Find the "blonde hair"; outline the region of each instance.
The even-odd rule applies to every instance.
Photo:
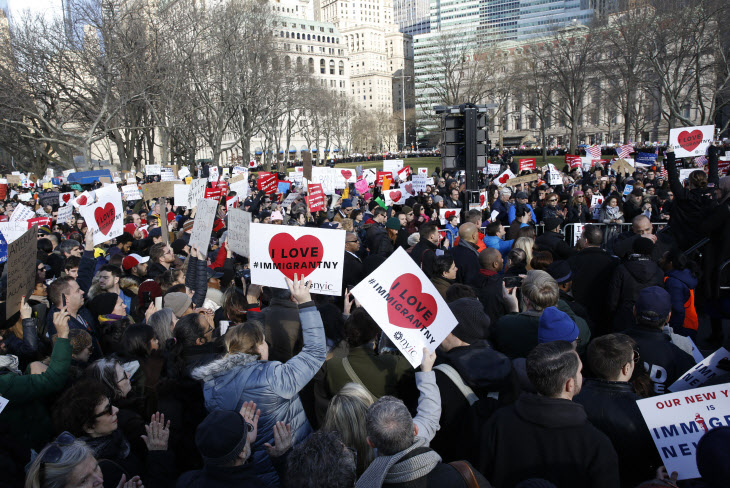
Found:
[[[340,220],[341,225],[343,229],[349,232],[353,232],[354,229],[353,224],[353,220],[350,218],[344,218]]]
[[[522,285],[522,292],[524,297],[527,298],[535,311],[541,311],[548,307],[557,305],[559,298],[559,288],[557,282],[546,271],[536,270],[532,270],[527,273]]]
[[[257,321],[248,321],[248,322],[234,326],[228,329],[224,339],[227,354],[243,353],[255,356],[260,359],[260,355],[258,351],[258,346],[264,342],[264,336],[263,327],[261,323]]]
[[[363,473],[374,459],[373,449],[367,444],[366,416],[367,410],[373,402],[370,395],[364,387],[356,383],[347,383],[331,400],[321,429],[326,432],[335,431],[339,433],[345,445],[356,450],[358,454],[357,459],[357,471],[358,477]]]
[[[513,248],[518,248],[524,250],[526,254],[526,268],[529,272],[529,270],[533,269],[531,265],[533,254],[534,243],[534,239],[526,237],[520,237],[513,243]]]

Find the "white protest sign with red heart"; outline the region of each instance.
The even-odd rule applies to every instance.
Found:
[[[114,192],[104,192],[97,203],[80,208],[80,213],[84,218],[90,231],[92,231],[94,245],[100,244],[119,236],[123,233],[123,228],[124,208],[120,193],[116,191]]]
[[[447,209],[443,208],[439,210],[439,216],[441,224],[444,225],[454,216],[457,218],[456,223],[458,224],[460,221],[460,211],[457,209]]]
[[[373,272],[359,283],[351,292],[411,364],[414,368],[421,364],[424,346],[432,353],[457,324],[456,319],[446,303],[428,278],[403,249],[399,247],[390,257]]]
[[[94,192],[85,191],[74,199],[72,203],[78,209],[85,206],[92,204],[95,200]]]
[[[69,204],[73,204],[74,199],[74,193],[72,192],[62,192],[64,193],[59,193],[59,207],[63,207]]]
[[[707,125],[705,126],[699,126],[671,129],[669,136],[669,144],[673,149],[677,158],[698,156],[707,154],[707,149],[714,139],[715,125]]]
[[[250,242],[257,245],[250,245],[250,256],[251,282],[255,284],[280,288],[287,288],[285,277],[292,279],[295,273],[300,277],[304,276],[307,281],[311,281],[310,292],[335,296],[341,295],[345,239],[345,230],[306,228],[253,223],[250,228]]]
[[[494,181],[498,186],[505,186],[509,180],[510,179],[515,177],[514,173],[509,169],[507,169],[497,177]]]
[[[409,195],[404,189],[398,189],[385,191],[384,192],[386,207],[394,204],[399,205],[404,205],[406,200]]]

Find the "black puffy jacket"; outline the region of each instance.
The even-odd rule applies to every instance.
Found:
[[[641,290],[651,286],[658,286],[663,287],[664,274],[657,264],[652,261],[649,256],[631,255],[628,260],[618,266],[612,276],[608,291],[608,300],[609,310],[614,311],[613,330],[618,331],[625,329],[627,325],[633,323],[633,308]]]

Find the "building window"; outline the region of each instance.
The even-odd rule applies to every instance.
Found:
[[[324,59],[321,59],[320,62],[320,72],[321,74],[325,74],[326,72],[325,63]]]

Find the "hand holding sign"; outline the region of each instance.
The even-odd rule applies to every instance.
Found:
[[[300,305],[312,301],[312,299],[309,290],[311,282],[304,282],[305,275],[303,274],[299,275],[295,272],[293,275],[293,279],[286,278],[286,283],[289,290],[296,303]]]

